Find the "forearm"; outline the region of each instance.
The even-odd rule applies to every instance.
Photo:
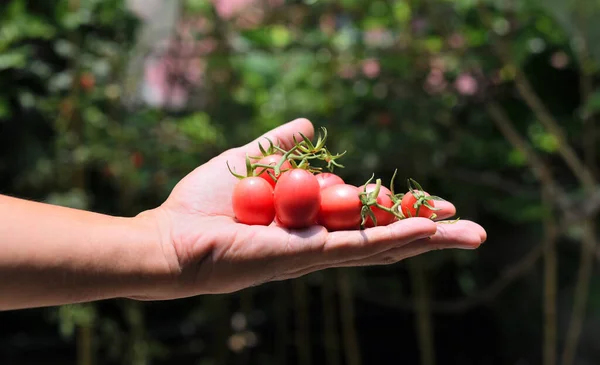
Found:
[[[0,195],[0,310],[81,302],[111,298],[137,295],[166,277],[169,269],[158,240],[157,228],[150,221],[143,218],[122,218],[12,198]]]

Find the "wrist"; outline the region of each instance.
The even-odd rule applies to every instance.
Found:
[[[176,284],[181,273],[178,257],[175,248],[172,243],[171,232],[171,216],[160,207],[145,211],[132,218],[122,218],[128,220],[129,231],[136,236],[135,240],[141,255],[134,258],[134,265],[138,267],[138,271],[142,280],[126,297],[141,300],[161,297],[168,293]]]

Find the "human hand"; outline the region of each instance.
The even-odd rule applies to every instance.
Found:
[[[166,201],[158,208],[145,212],[141,216],[154,220],[160,233],[160,243],[171,274],[165,285],[159,285],[151,292],[140,293],[131,297],[137,299],[170,299],[209,293],[227,293],[270,281],[292,279],[325,268],[389,264],[433,250],[452,248],[475,249],[486,240],[486,231],[474,222],[462,220],[452,224],[440,224],[425,218],[413,218],[399,221],[390,225],[353,231],[328,232],[324,227],[315,226],[302,230],[287,229],[273,224],[269,226],[250,226],[237,223],[232,209],[231,198],[233,188],[238,180],[228,170],[226,162],[237,171],[245,171],[245,155],[259,155],[258,142],[267,137],[286,150],[293,145],[293,136],[299,132],[313,139],[314,131],[312,124],[306,119],[298,119],[277,128],[244,146],[226,151],[193,171],[178,183]],[[455,208],[450,202],[436,201],[438,220],[447,219],[455,214]]]

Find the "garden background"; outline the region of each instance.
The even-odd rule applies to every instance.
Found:
[[[388,181],[395,169],[455,204],[461,218],[475,220],[487,228],[488,240],[478,251],[435,251],[391,266],[327,270],[290,281],[271,283],[229,295],[203,296],[168,302],[111,301],[0,313],[0,364],[331,364],[515,364],[600,364],[600,296],[598,221],[600,199],[599,130],[600,2],[593,0],[302,0],[69,0],[39,1],[11,0],[0,6],[0,193],[111,214],[129,216],[160,204],[181,177],[219,152],[241,144],[284,122],[303,116],[329,130],[331,151],[348,151],[339,174],[351,183],[361,184],[374,173]]]

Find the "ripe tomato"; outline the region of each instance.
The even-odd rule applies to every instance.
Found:
[[[93,74],[89,73],[85,72],[87,73],[82,73],[80,77],[80,84],[83,90],[88,91],[92,90],[94,88],[95,84],[95,78]]]
[[[384,226],[389,224],[395,221],[396,217],[391,213],[385,211],[381,209],[376,206],[371,206],[370,208],[374,214],[377,221],[377,226]],[[377,197],[377,203],[382,206],[389,208],[391,208],[394,204],[390,197],[392,194],[390,190],[384,186],[380,186],[379,193]],[[370,193],[376,188],[376,184],[373,183],[366,186],[366,192]],[[372,219],[368,217],[365,223],[365,227],[374,227],[375,225]],[[360,186],[360,191],[364,191],[364,186]]]
[[[256,174],[267,181],[273,188],[277,182],[267,173],[269,172],[274,175],[275,175],[273,168],[267,169],[269,168],[257,167],[256,170]],[[256,162],[261,164],[274,166],[277,165],[282,157],[282,155],[270,155],[264,157]],[[281,166],[281,170],[288,170],[292,168],[290,162],[286,160]],[[277,180],[280,176],[276,176]]]
[[[140,168],[143,164],[144,162],[144,158],[142,154],[138,151],[137,151],[133,153],[132,153],[130,158],[132,163],[136,168]]]
[[[272,186],[262,178],[258,177],[248,177],[238,181],[233,190],[232,203],[235,216],[240,223],[251,225],[268,225],[272,223],[275,216],[273,190]]]
[[[403,213],[405,217],[421,217],[430,218],[433,216],[434,212],[430,209],[424,205],[425,201],[423,198],[431,195],[426,192],[417,190],[413,190],[406,193],[403,198],[400,205]],[[434,200],[426,200],[430,206],[435,208]],[[412,194],[414,193],[420,198],[418,199]]]
[[[320,185],[321,189],[321,190],[327,187],[334,185],[341,184],[345,184],[344,180],[340,177],[339,176],[332,173],[326,172],[322,173],[318,173],[320,174],[315,175]]]
[[[362,220],[361,215],[362,203],[359,197],[359,189],[355,186],[347,184],[337,184],[324,188],[321,192],[321,202],[318,217],[318,223],[326,228],[330,231],[359,229]]]
[[[309,171],[302,169],[293,169],[281,174],[275,187],[274,192],[274,200],[276,215],[278,220],[284,227],[297,229],[305,228],[315,224],[321,200],[320,187],[316,177]]]

